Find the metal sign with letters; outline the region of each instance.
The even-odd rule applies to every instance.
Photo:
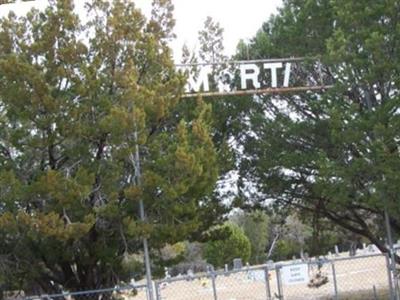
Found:
[[[287,58],[285,59],[272,59],[224,62],[218,63],[206,63],[186,64],[176,65],[176,67],[187,75],[188,80],[186,86],[186,92],[185,97],[210,96],[238,95],[255,94],[270,94],[288,92],[296,92],[316,90],[324,90],[332,86],[324,83],[323,77],[317,74],[316,78],[311,76],[307,75],[307,67],[310,68],[310,63],[305,64],[303,58]],[[315,62],[314,67],[321,63]]]
[[[308,270],[308,264],[298,264],[294,265],[282,266],[282,278],[284,283],[288,285],[299,284],[303,283],[308,283],[309,279]]]

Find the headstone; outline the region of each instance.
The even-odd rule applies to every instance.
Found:
[[[334,248],[335,252],[335,256],[339,256],[339,249],[337,245],[335,245]]]
[[[374,253],[381,253],[381,252],[376,245],[372,244],[371,244],[367,246],[369,252]]]
[[[304,261],[308,261],[309,259],[309,253],[308,252],[304,252]]]
[[[324,263],[324,258],[320,256],[319,256],[316,260],[318,268],[319,269],[321,269]]]
[[[252,281],[256,281],[265,282],[265,271],[263,270],[252,270],[247,273],[247,279]]]
[[[238,270],[242,269],[243,265],[241,258],[237,258],[233,259],[233,268],[234,270]]]
[[[164,268],[165,274],[165,279],[170,279],[171,278],[171,274],[170,276],[169,271],[167,267]]]
[[[268,260],[266,263],[268,269],[273,269],[274,267],[274,261],[272,260]]]
[[[246,266],[247,272],[249,272],[250,266],[249,262],[246,262]]]
[[[194,280],[194,273],[192,269],[190,268],[189,268],[186,273],[187,277],[186,275],[186,280],[189,281]]]

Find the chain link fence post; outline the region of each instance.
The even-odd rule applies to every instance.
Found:
[[[332,274],[334,289],[334,299],[336,300],[340,299],[338,297],[338,292],[337,281],[336,274],[335,265],[334,261],[331,261],[332,270]]]
[[[155,289],[154,287],[155,292],[156,300],[161,300],[160,287],[160,283],[156,281],[155,280],[154,285]]]
[[[395,249],[392,256],[393,261],[391,265],[392,269],[393,291],[394,297],[396,300],[400,300],[400,296],[399,279],[398,281],[399,277],[398,271],[396,267],[396,263],[395,258],[396,254]]]
[[[214,270],[211,270],[210,274],[212,285],[213,294],[214,300],[215,300],[219,299],[217,297],[216,280],[215,279],[216,275]]]
[[[270,272],[269,274],[268,266],[266,266],[265,269],[265,277],[266,291],[266,295],[268,300],[271,300],[272,299],[271,295],[271,291],[269,279]]]
[[[386,264],[387,268],[388,278],[389,291],[390,299],[392,300],[396,299],[394,298],[393,287],[393,282],[391,269],[391,265],[389,255],[388,253],[385,253]]]
[[[278,295],[278,299],[284,300],[282,299],[284,299],[282,287],[281,276],[281,270],[282,266],[280,265],[276,265],[276,275],[277,281]]]

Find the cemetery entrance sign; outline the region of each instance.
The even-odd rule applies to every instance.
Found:
[[[178,69],[185,73],[188,79],[185,89],[185,97],[210,96],[234,95],[257,94],[270,94],[288,92],[297,92],[313,90],[325,90],[331,86],[325,83],[321,74],[321,63],[317,61],[306,63],[304,58],[287,58],[285,59],[271,59],[240,61],[235,61],[216,63],[205,63],[183,64],[177,65]],[[308,76],[311,69],[320,71],[314,76]]]

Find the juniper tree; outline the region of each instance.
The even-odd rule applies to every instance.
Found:
[[[294,95],[266,96],[256,98],[259,108],[249,115],[251,126],[243,143],[245,159],[241,167],[243,180],[253,183],[252,189],[258,188],[253,200],[260,196],[253,204],[263,204],[265,199],[273,200],[280,210],[294,209],[300,211],[316,225],[320,219],[330,220],[344,228],[367,238],[383,251],[387,251],[383,226],[384,202],[388,205],[391,225],[397,236],[400,232],[399,219],[400,208],[398,200],[399,140],[399,49],[399,1],[378,2],[374,1],[305,1],[287,0],[278,14],[265,23],[249,45],[249,54],[252,59],[273,57],[304,56],[320,60],[322,64],[311,63],[307,76],[317,82],[322,75],[326,81],[334,84],[334,88],[322,94],[308,92]]]
[[[170,0],[153,0],[152,16],[147,20],[131,0],[96,0],[87,5],[88,23],[83,23],[74,11],[73,0],[53,0],[45,11],[32,10],[27,16],[18,18],[12,13],[0,21],[0,273],[8,275],[0,277],[1,284],[10,289],[23,289],[28,293],[47,293],[112,286],[129,277],[122,266],[125,259],[133,253],[140,254],[142,250],[141,237],[148,237],[152,250],[183,240],[198,238],[216,219],[215,214],[219,213],[219,205],[211,196],[218,173],[216,154],[210,135],[210,107],[198,100],[189,114],[178,112],[185,81],[184,76],[175,70],[168,42],[173,36],[173,7]],[[142,178],[139,186],[136,169],[139,165],[134,154],[137,145],[139,149]],[[139,220],[139,199],[145,202],[147,222]]]

